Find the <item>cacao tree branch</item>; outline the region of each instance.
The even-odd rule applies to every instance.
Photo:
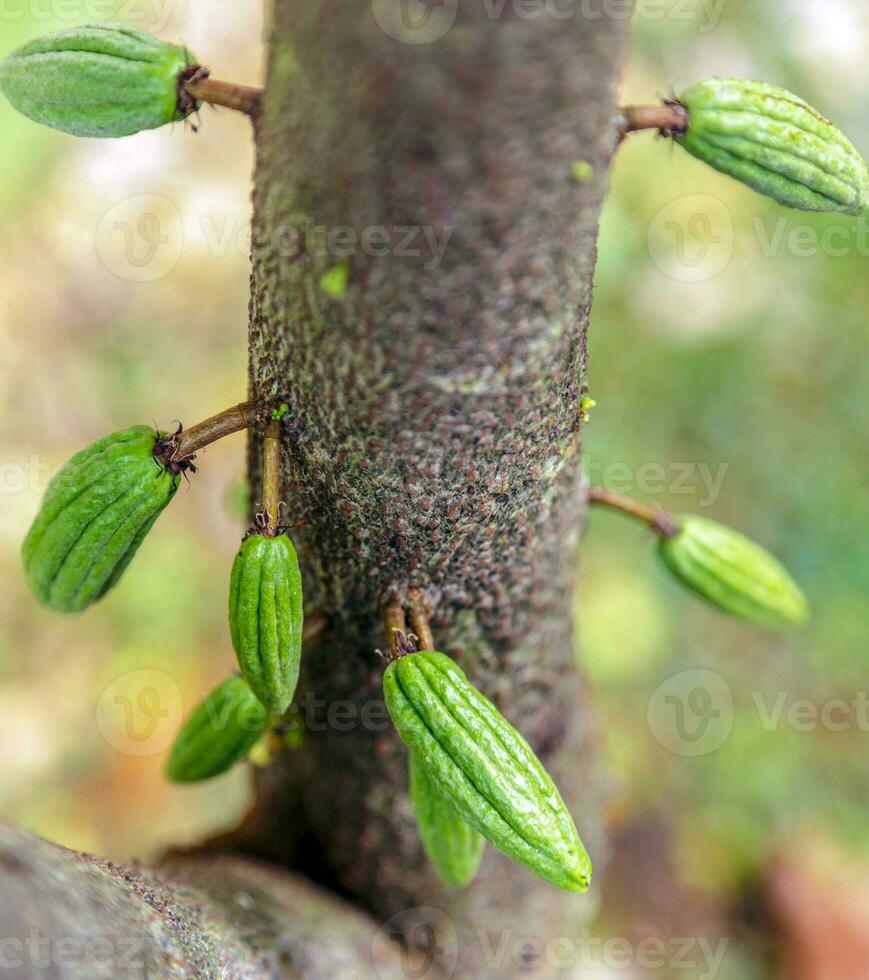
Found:
[[[678,525],[673,516],[662,508],[655,508],[629,497],[614,492],[600,486],[593,485],[588,488],[588,499],[590,504],[605,507],[646,523],[649,527],[662,537],[668,538],[674,536],[678,530]]]
[[[401,980],[407,977],[394,946],[369,917],[299,877],[252,860],[225,854],[204,853],[176,854],[157,867],[119,865],[53,845],[24,830],[0,822],[0,922],[2,926],[4,975],[119,980],[186,977],[221,978],[228,980],[311,980],[375,976]]]
[[[656,128],[664,137],[683,133],[687,130],[690,120],[688,110],[679,102],[670,100],[659,105],[625,106],[619,109],[617,115],[618,137],[620,142],[630,133]]]
[[[263,95],[262,89],[224,81],[210,77],[209,70],[200,66],[194,66],[191,70],[193,76],[181,81],[180,86],[183,95],[194,102],[203,102],[216,106],[230,108],[255,118],[260,112]]]
[[[254,403],[248,402],[231,407],[191,427],[172,434],[162,439],[155,450],[155,456],[172,465],[190,458],[203,448],[220,439],[258,424]]]
[[[270,422],[264,435],[263,444],[262,506],[266,523],[266,530],[270,535],[274,536],[280,523],[281,493],[281,455],[280,424],[276,422]]]
[[[287,505],[304,523],[294,534],[308,600],[329,618],[329,626],[305,654],[296,700],[312,705],[300,750],[283,752],[257,776],[257,802],[233,844],[291,866],[361,902],[383,922],[411,907],[432,932],[446,973],[452,949],[457,977],[509,977],[514,964],[488,964],[480,937],[512,930],[546,941],[582,928],[594,901],[557,891],[489,848],[475,882],[464,893],[444,891],[424,854],[407,796],[407,754],[382,709],[382,667],[373,651],[384,642],[380,596],[396,594],[396,606],[408,607],[408,589],[423,588],[435,611],[431,625],[439,650],[457,659],[470,678],[518,728],[550,769],[598,866],[604,860],[591,708],[575,663],[570,610],[576,579],[576,551],[586,505],[579,469],[587,328],[599,212],[616,137],[615,96],[624,24],[614,18],[490,18],[481,4],[459,4],[453,26],[431,44],[404,44],[378,23],[369,6],[334,0],[276,0],[266,98],[258,127],[250,349],[250,389],[259,403],[294,405],[283,429]],[[348,272],[340,295],[320,284],[340,260]],[[250,456],[253,487],[261,480],[261,440],[255,437]],[[578,159],[592,164],[593,179],[578,185],[571,171]],[[353,254],[335,255],[329,246],[338,230]],[[348,723],[330,724],[331,708],[339,706]]]

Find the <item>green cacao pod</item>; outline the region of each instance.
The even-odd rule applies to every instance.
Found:
[[[861,215],[869,202],[869,169],[863,157],[840,130],[797,96],[771,85],[746,79],[711,77],[689,87],[677,101],[687,107],[690,117],[686,131],[674,137],[688,152],[718,170],[785,205],[809,211],[837,211]]]
[[[33,40],[15,51],[0,64],[0,88],[16,109],[35,121],[73,135],[89,137],[121,137],[183,119],[198,107],[191,100],[182,98],[178,80],[194,61],[186,48],[164,42],[144,32],[119,24],[104,24],[77,27]]]
[[[271,710],[282,713],[290,705],[298,682],[303,622],[303,602],[301,577],[296,552],[290,539],[284,534],[273,537],[252,533],[243,543],[232,568],[229,602],[229,617],[231,637],[241,670],[258,699]]]
[[[185,783],[210,779],[227,771],[245,758],[264,733],[269,723],[269,711],[257,700],[246,681],[234,675],[216,687],[193,711],[176,738],[166,768],[167,777],[172,781]]]
[[[807,600],[784,567],[764,549],[738,532],[711,520],[693,515],[685,515],[677,518],[678,529],[672,537],[661,537],[659,551],[666,565],[677,578],[693,592],[729,614],[767,626],[776,627],[803,624],[810,614]]]
[[[476,874],[484,851],[485,839],[459,815],[454,807],[446,798],[436,791],[424,769],[412,751],[409,758],[410,795],[423,845],[432,863],[442,880],[451,887],[460,888],[467,886]]]
[[[585,891],[590,883],[591,865],[572,819],[552,781],[530,747],[488,699],[475,690],[459,667],[443,654],[427,651],[404,655],[390,664],[384,675],[385,700],[399,734],[429,778],[433,788],[451,803],[459,815],[496,847],[549,882],[571,891]]]
[[[116,584],[155,521],[176,492],[180,478],[166,470],[153,456],[159,433],[150,427],[138,426],[102,438],[72,458],[51,481],[38,514],[22,545],[23,564],[30,586],[40,601],[61,612],[79,612],[100,598]]]

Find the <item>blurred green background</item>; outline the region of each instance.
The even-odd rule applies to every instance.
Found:
[[[605,883],[599,929],[621,934],[718,935],[730,939],[718,977],[772,976],[760,898],[794,876],[850,896],[866,915],[867,802],[866,599],[869,589],[869,513],[864,500],[869,437],[865,399],[869,238],[866,219],[788,212],[695,162],[668,141],[640,133],[619,151],[603,217],[591,340],[591,394],[597,399],[584,450],[591,479],[673,509],[699,512],[737,526],[779,555],[811,597],[815,616],[807,631],[780,636],[727,620],[681,593],[658,566],[649,533],[613,514],[593,513],[583,555],[583,584],[577,607],[583,662],[593,677],[613,784],[613,863]],[[245,396],[249,185],[253,154],[245,119],[206,109],[196,137],[179,126],[114,142],[81,141],[35,126],[0,103],[0,331],[3,337],[0,382],[7,409],[0,437],[0,575],[0,813],[70,846],[123,857],[143,856],[233,822],[244,809],[248,780],[242,771],[199,789],[172,788],[160,776],[164,755],[180,717],[233,663],[225,625],[226,579],[242,525],[244,439],[238,436],[208,450],[193,493],[182,490],[117,591],[81,620],[40,611],[24,587],[17,550],[49,476],[71,453],[105,432],[143,421],[191,423]],[[842,126],[862,151],[869,152],[869,12],[855,0],[749,2],[638,2],[621,101],[648,102],[710,74],[740,74],[790,87]],[[262,74],[262,11],[226,0],[126,0],[122,19],[170,39],[181,39],[223,76],[256,84]],[[47,14],[52,5],[8,0],[1,15],[0,57],[33,35],[94,19],[108,6],[71,18]],[[159,236],[139,223],[144,212],[159,214]],[[153,689],[169,714],[148,713]]]

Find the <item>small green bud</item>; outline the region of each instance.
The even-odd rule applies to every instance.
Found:
[[[693,156],[786,206],[811,211],[835,211],[861,215],[869,202],[869,169],[863,157],[840,130],[801,99],[787,91],[765,83],[743,79],[711,77],[690,86],[677,101],[689,110],[689,123],[685,131],[673,136]]]
[[[0,62],[0,89],[17,110],[37,122],[80,137],[121,137],[184,119],[199,106],[181,92],[182,77],[191,73],[194,60],[186,48],[168,43],[120,23],[77,27],[30,41]]]
[[[677,518],[676,534],[661,537],[659,551],[666,566],[687,588],[725,612],[738,617],[775,628],[802,624],[808,619],[809,611],[807,600],[784,567],[764,549],[738,532],[711,520],[692,515]]]
[[[334,266],[322,275],[319,281],[320,287],[327,295],[336,300],[344,298],[349,284],[350,272],[350,266],[346,261]]]
[[[247,757],[267,728],[269,721],[267,709],[257,700],[247,683],[241,677],[229,678],[213,690],[197,707],[184,724],[175,741],[165,772],[171,781],[185,783],[210,779],[225,772]]]

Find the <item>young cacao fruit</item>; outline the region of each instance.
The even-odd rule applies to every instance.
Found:
[[[298,682],[303,622],[302,582],[296,552],[290,539],[283,534],[272,537],[253,533],[243,543],[232,568],[229,602],[229,618],[232,641],[242,672],[258,699],[271,710],[281,713],[290,705]]]
[[[0,63],[0,88],[17,110],[37,122],[80,137],[121,137],[183,119],[199,107],[181,91],[181,75],[190,69],[194,59],[184,47],[167,43],[139,30],[118,23],[77,27],[29,41]]]
[[[485,846],[485,840],[478,832],[459,816],[452,804],[434,788],[425,770],[419,763],[412,751],[409,758],[410,795],[424,848],[441,879],[448,885],[455,888],[462,888],[468,885],[478,870]]]
[[[677,101],[688,109],[690,118],[686,130],[673,136],[690,154],[782,204],[809,211],[836,211],[861,215],[869,202],[869,169],[863,157],[840,130],[797,96],[771,85],[746,79],[711,77],[689,87]]]
[[[385,701],[401,738],[416,757],[435,790],[451,803],[459,815],[506,855],[557,886],[574,891],[585,891],[590,883],[591,865],[572,819],[552,781],[526,741],[513,728],[490,701],[473,688],[460,668],[443,654],[427,651],[404,655],[390,664],[384,675]]]
[[[212,778],[227,771],[245,758],[264,733],[269,723],[269,711],[257,700],[246,681],[234,675],[212,690],[190,715],[176,738],[166,768],[167,777],[174,782],[194,782]]]
[[[763,548],[732,529],[708,519],[692,515],[677,517],[678,529],[674,535],[660,538],[659,551],[666,565],[677,578],[692,591],[725,612],[766,626],[777,627],[803,624],[810,614],[807,600],[784,567]]]
[[[108,435],[77,454],[58,472],[49,485],[40,510],[22,545],[23,564],[30,586],[40,601],[61,612],[79,612],[100,598],[116,584],[160,513],[173,497],[181,479],[155,460],[154,449],[160,434],[150,427],[138,426]]]

